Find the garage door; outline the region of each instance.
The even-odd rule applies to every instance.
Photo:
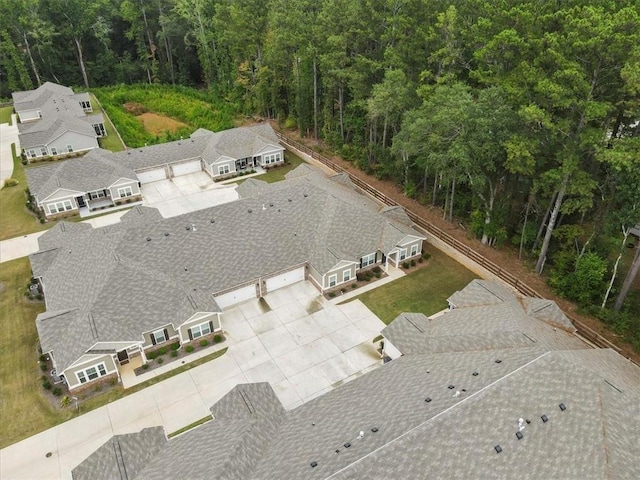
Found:
[[[157,181],[166,179],[166,175],[164,167],[160,168],[141,172],[136,173],[141,184],[143,184]]]
[[[219,306],[219,307],[223,309],[227,307],[244,301],[256,298],[256,287],[254,284],[235,290],[219,296],[214,297]]]
[[[280,288],[305,280],[305,270],[303,266],[299,268],[267,279],[265,280],[267,293]]]
[[[173,176],[177,176],[184,175],[201,171],[201,165],[200,160],[193,160],[195,161],[186,162],[181,164],[173,165],[171,167]]]

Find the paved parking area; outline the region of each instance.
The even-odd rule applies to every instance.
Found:
[[[181,214],[206,208],[216,205],[233,201],[238,199],[238,195],[235,189],[237,184],[222,184],[216,183],[203,171],[141,185],[141,189],[145,205],[158,208],[162,216],[166,218],[176,216]]]
[[[220,358],[199,366],[1,450],[0,455],[0,479],[70,479],[72,469],[114,434],[131,433],[149,426],[163,425],[168,434],[210,414],[208,408],[239,383],[269,381],[286,408],[292,409],[382,364],[372,340],[385,325],[358,300],[338,306],[325,300],[311,284],[303,282],[271,293],[265,297],[267,303],[252,300],[232,308],[223,315],[223,325],[227,333],[228,352]]]

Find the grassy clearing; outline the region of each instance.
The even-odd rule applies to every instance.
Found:
[[[189,126],[184,123],[173,119],[164,115],[160,115],[155,113],[147,112],[135,117],[140,121],[141,121],[145,130],[149,133],[156,136],[164,134],[166,132],[175,133],[181,129],[188,127]]]
[[[104,116],[106,133],[107,133],[106,137],[98,139],[100,147],[113,152],[117,152],[125,150],[125,147],[121,141],[109,117],[105,114],[104,110],[93,93],[90,93],[90,100],[93,106],[98,107],[103,112]]]
[[[6,107],[0,107],[0,123],[5,124],[3,123],[7,123],[10,125],[12,124],[11,120],[11,116],[13,112],[13,108],[12,106],[8,106]]]
[[[4,240],[15,237],[44,230],[50,227],[53,223],[41,224],[36,216],[26,208],[27,196],[25,192],[28,185],[26,179],[23,166],[19,158],[14,156],[14,169],[12,178],[18,181],[18,185],[12,186],[6,186],[0,190],[0,203],[2,210],[0,217],[0,240]]]
[[[140,84],[138,85],[119,86],[96,88],[94,92],[118,129],[125,143],[130,147],[139,147],[178,139],[182,136],[187,136],[199,127],[215,131],[227,129],[234,126],[234,108],[211,94],[186,87],[177,86]],[[166,116],[184,123],[188,126],[175,131],[157,135],[147,132],[142,123],[135,117],[146,111]],[[144,111],[128,112],[124,105],[140,105]]]
[[[427,266],[415,270],[404,277],[355,297],[360,300],[387,325],[402,312],[421,312],[427,315],[433,314],[447,307],[446,299],[456,291],[461,289],[477,276],[457,262],[435,248],[430,248],[429,251],[432,255]]]
[[[198,426],[208,422],[212,420],[213,418],[209,415],[198,420],[174,432],[168,434],[167,436],[169,439],[181,434]]]
[[[42,373],[39,368],[37,347],[38,339],[35,324],[35,317],[44,310],[44,303],[26,301],[24,295],[31,276],[30,265],[27,257],[3,263],[0,268],[0,322],[3,333],[0,337],[0,401],[0,449],[75,417],[136,392],[226,354],[226,348],[185,365],[126,390],[119,386],[82,403],[78,411],[72,408],[64,410],[54,408],[42,394],[40,379]]]

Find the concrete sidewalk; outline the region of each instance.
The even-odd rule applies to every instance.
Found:
[[[5,180],[12,177],[13,171],[13,158],[11,150],[11,144],[15,144],[16,148],[16,153],[20,154],[20,148],[16,114],[12,114],[12,124],[0,124],[0,189],[4,184]]]
[[[8,447],[0,451],[0,476],[3,480],[16,479],[71,479],[71,470],[113,435],[136,432],[146,427],[162,425],[167,435],[210,414],[209,408],[237,384],[251,382],[270,382],[285,408],[291,409],[382,365],[372,340],[385,325],[359,301],[337,306],[325,301],[307,281],[268,294],[265,298],[271,309],[266,313],[258,300],[248,301],[226,311],[223,321],[227,341],[209,349],[230,347],[225,355]],[[142,380],[157,374],[170,365],[165,365],[137,379]]]

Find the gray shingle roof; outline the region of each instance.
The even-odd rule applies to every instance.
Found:
[[[17,112],[36,109],[42,106],[47,100],[53,96],[69,96],[74,94],[71,88],[60,85],[50,82],[46,82],[36,89],[27,91],[13,92],[12,97],[14,101],[14,108]]]
[[[462,290],[454,293],[448,300],[450,304],[456,307],[460,307],[484,305],[491,305],[501,303],[507,301],[516,302],[517,298],[512,290],[498,282],[478,279],[476,279],[471,282]]]
[[[67,131],[71,131],[94,138],[98,138],[90,122],[85,118],[79,118],[65,113],[61,113],[55,116],[51,115],[35,122],[25,124],[19,123],[20,140],[21,148],[25,149],[34,148],[47,145],[54,140]]]
[[[67,318],[61,328],[56,320],[39,317],[37,324],[44,351],[53,350],[58,368],[63,371],[97,341],[141,341],[141,333],[171,322],[176,326],[198,311],[219,311],[211,295],[284,269],[308,262],[323,274],[340,260],[354,260],[382,247],[381,232],[397,243],[411,230],[409,226],[397,224],[377,214],[370,201],[361,196],[360,203],[349,204],[342,198],[351,198],[358,194],[336,195],[342,187],[321,177],[310,176],[273,184],[261,195],[164,220],[147,208],[137,208],[124,215],[120,223],[99,229],[81,228],[64,223],[39,238],[41,248],[50,252],[34,255],[34,261],[44,281],[48,309],[57,311],[74,310],[73,321]]]
[[[530,315],[538,319],[546,322],[552,325],[566,330],[571,332],[575,332],[576,328],[566,316],[555,302],[551,300],[527,297],[523,301],[526,312]]]
[[[131,480],[137,477],[142,468],[148,463],[159,450],[165,446],[167,440],[162,427],[150,427],[137,433],[118,435],[113,437],[103,445],[72,471],[73,480]]]
[[[104,189],[111,185],[119,179],[124,178],[137,181],[137,176],[132,170],[114,160],[109,152],[99,149],[94,149],[82,157],[25,168],[25,173],[30,187],[31,193],[37,197],[40,202],[60,188],[76,191],[87,192]]]

